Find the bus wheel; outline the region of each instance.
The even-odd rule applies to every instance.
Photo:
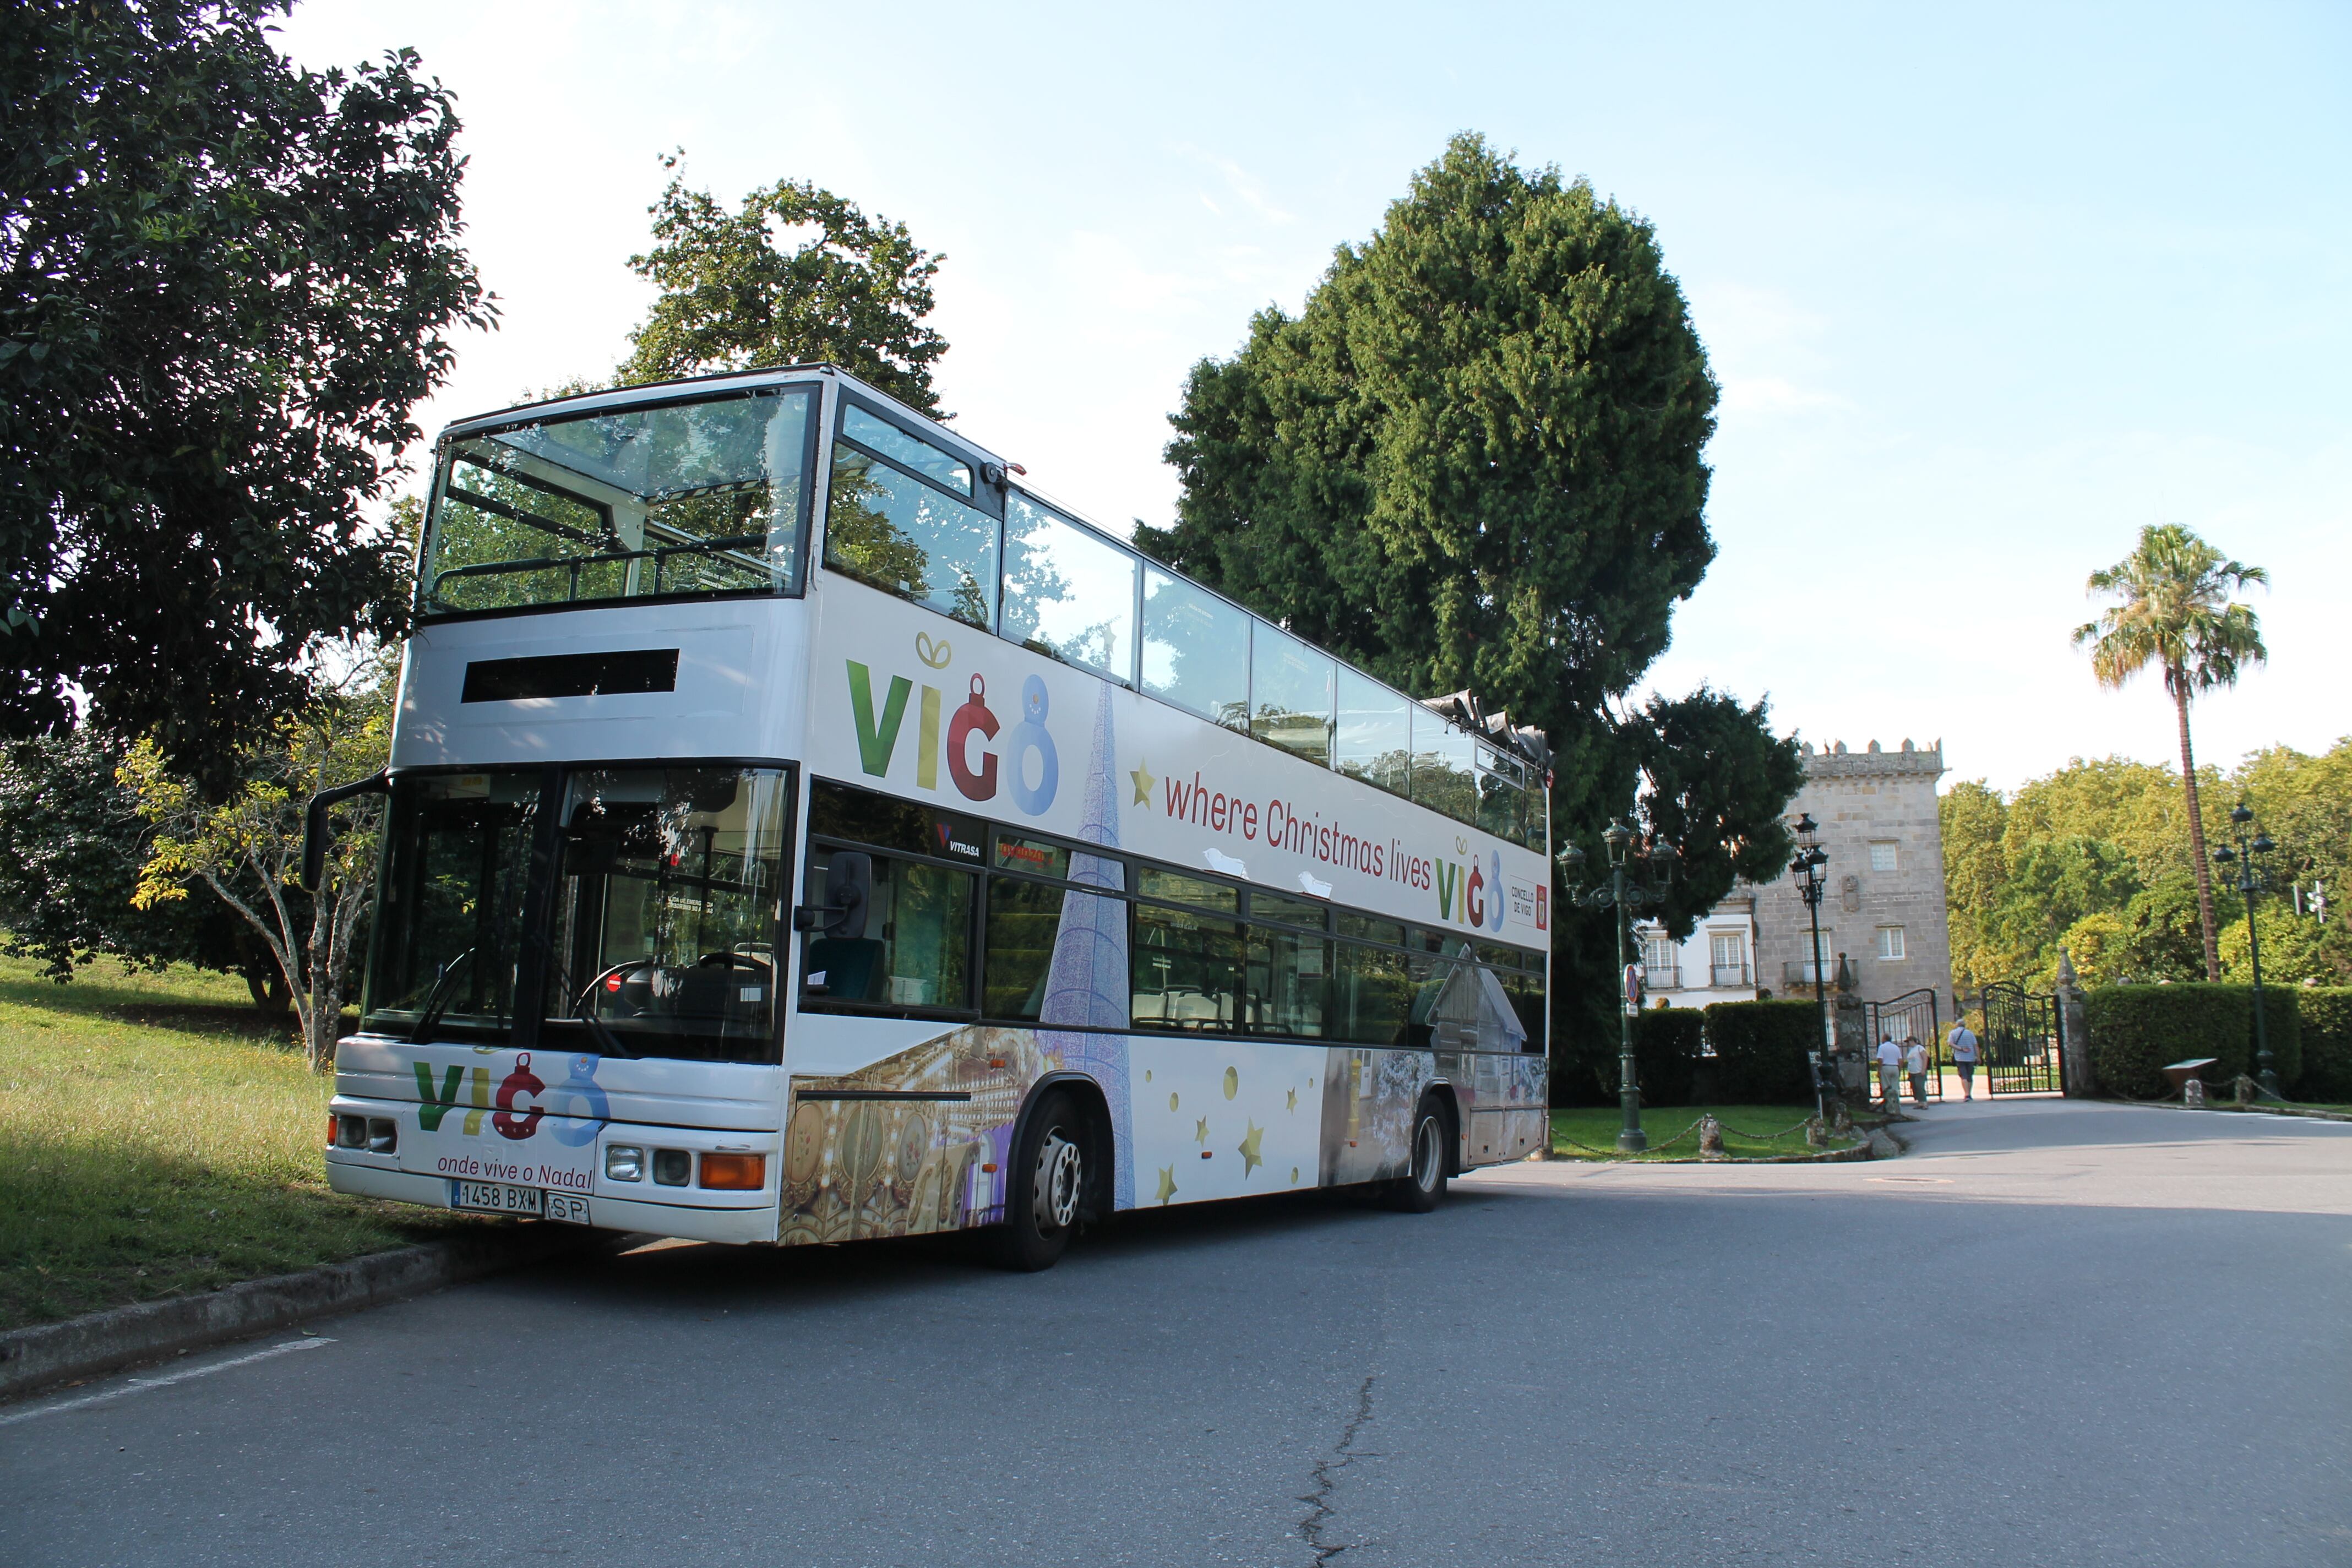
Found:
[[[1076,1226],[1087,1182],[1083,1152],[1086,1139],[1076,1102],[1066,1093],[1049,1092],[1034,1110],[1009,1167],[1012,1178],[1007,1197],[1007,1218],[992,1235],[993,1260],[1003,1267],[1020,1271],[1039,1271],[1057,1262]]]
[[[1435,1096],[1424,1096],[1416,1108],[1412,1130],[1410,1171],[1406,1176],[1390,1184],[1386,1195],[1391,1206],[1405,1212],[1426,1213],[1435,1209],[1445,1194],[1447,1180],[1447,1144],[1449,1133],[1447,1119]]]

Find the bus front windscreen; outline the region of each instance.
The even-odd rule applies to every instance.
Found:
[[[419,610],[426,614],[723,593],[797,593],[802,586],[815,392],[791,386],[527,422],[453,440],[441,453],[419,584]]]
[[[514,1042],[601,1055],[744,1062],[776,1059],[775,962],[785,882],[791,775],[782,769],[690,766],[520,768],[396,778],[366,1012],[368,1029],[410,1038]]]

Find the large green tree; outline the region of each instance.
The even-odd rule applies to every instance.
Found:
[[[1646,222],[1552,169],[1524,171],[1476,135],[1462,134],[1414,180],[1371,239],[1342,247],[1297,317],[1268,308],[1232,359],[1202,362],[1190,374],[1168,452],[1183,486],[1174,525],[1138,528],[1142,548],[1409,690],[1428,694],[1466,688],[1549,736],[1557,753],[1554,831],[1597,852],[1599,826],[1640,801],[1646,826],[1683,844],[1682,876],[1664,919],[1682,933],[1740,877],[1769,879],[1789,851],[1780,815],[1802,776],[1794,744],[1770,736],[1764,711],[1710,691],[1633,707],[1626,698],[1667,645],[1672,607],[1693,591],[1715,555],[1704,516],[1717,391],[1685,303]],[[1559,952],[1573,963],[1612,963],[1604,921],[1563,921]]]
[[[2151,665],[2158,669],[2175,706],[2179,759],[2192,850],[2207,979],[2218,979],[2220,967],[2210,868],[2200,816],[2189,711],[2192,696],[2234,684],[2242,669],[2266,658],[2256,613],[2231,596],[2252,584],[2267,584],[2265,570],[2232,561],[2183,525],[2153,523],[2143,528],[2135,552],[2112,567],[2090,574],[2088,594],[2114,601],[2095,620],[2075,628],[2074,641],[2090,649],[2095,675],[2102,686],[2117,689]]]
[[[633,353],[618,370],[622,383],[633,384],[704,373],[820,362],[834,363],[912,406],[941,417],[929,375],[948,343],[923,321],[935,305],[931,282],[942,258],[915,245],[906,227],[809,183],[785,179],[751,194],[731,213],[708,193],[687,188],[675,154],[664,160],[673,177],[652,209],[654,247],[630,259],[631,268],[661,290],[646,320],[632,336]]]
[[[141,909],[132,903],[153,833],[140,815],[137,798],[115,777],[125,758],[125,747],[88,727],[75,731],[15,742],[0,757],[0,924],[8,955],[37,959],[49,977],[63,983],[101,953],[147,970],[178,962],[242,975],[260,1007],[282,1011],[290,1000],[281,974],[265,947],[239,929],[210,896]]]
[[[405,50],[347,73],[294,68],[265,30],[280,0],[25,0],[0,28],[0,731],[19,736],[67,723],[79,693],[110,731],[154,736],[167,753],[224,787],[237,750],[306,701],[321,645],[356,627],[396,628],[402,602],[400,546],[363,516],[394,473],[394,453],[418,437],[409,411],[448,371],[450,329],[490,322],[494,309],[459,247],[457,124],[448,95]]]

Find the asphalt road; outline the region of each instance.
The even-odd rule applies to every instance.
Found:
[[[37,1405],[0,1408],[0,1563],[239,1563],[1086,1564],[2352,1563],[2352,1126],[2014,1100],[1930,1110],[1906,1160],[1820,1167],[1517,1167],[1469,1179],[1438,1215],[1409,1217],[1327,1197],[1139,1216],[1093,1238],[1045,1276],[996,1275],[928,1244],[764,1253],[682,1246],[543,1268],[212,1353]]]

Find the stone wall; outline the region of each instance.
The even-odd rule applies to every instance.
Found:
[[[1826,889],[1821,910],[1824,973],[1833,982],[1840,952],[1851,958],[1863,998],[1881,1002],[1918,987],[1932,987],[1941,994],[1940,1012],[1949,1018],[1951,978],[1937,785],[1944,768],[1939,743],[1921,751],[1906,739],[1896,751],[1884,751],[1874,740],[1861,752],[1849,752],[1842,742],[1822,752],[1805,747],[1806,782],[1787,810],[1789,819],[1809,811],[1820,827],[1819,841],[1828,857]],[[1779,995],[1810,995],[1811,983],[1800,967],[1811,960],[1811,929],[1805,906],[1785,876],[1759,889],[1756,901],[1757,983]],[[1882,928],[1902,931],[1902,957],[1881,957]],[[1891,847],[1893,868],[1874,864],[1874,845],[1882,862]]]

